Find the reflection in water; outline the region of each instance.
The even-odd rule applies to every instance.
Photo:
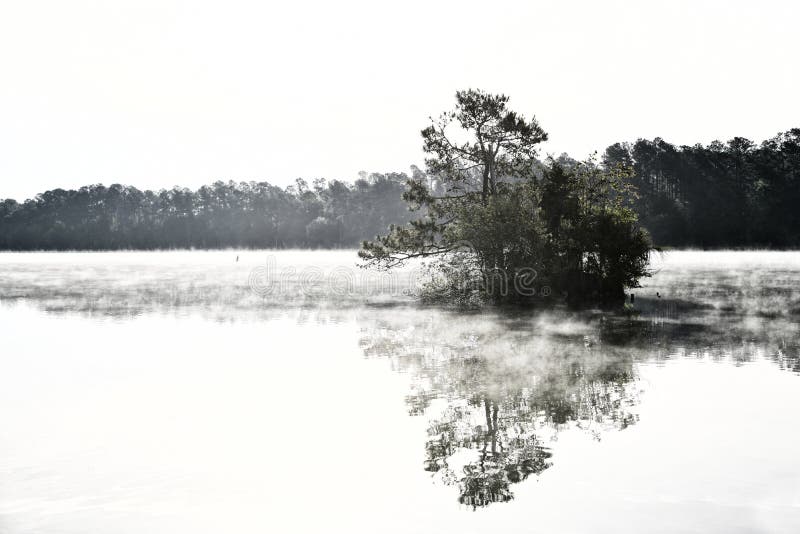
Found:
[[[369,330],[361,343],[367,355],[389,356],[397,369],[413,376],[413,393],[407,398],[410,414],[429,417],[428,436],[424,469],[444,484],[458,486],[460,503],[474,508],[511,500],[514,496],[510,486],[551,467],[549,442],[557,439],[558,430],[570,427],[583,429],[599,439],[603,430],[626,428],[638,420],[634,410],[638,394],[631,352],[606,342],[603,335],[566,335],[556,331],[550,315],[541,315],[535,320],[482,320],[484,331],[475,333],[476,321],[434,312],[426,322],[397,328],[397,317]],[[569,329],[586,330],[588,325],[571,324]]]
[[[548,458],[552,455],[539,441],[533,431],[533,425],[514,407],[504,407],[502,416],[497,416],[500,409],[498,402],[485,398],[483,402],[485,409],[485,424],[472,428],[469,423],[473,415],[470,411],[452,407],[441,420],[434,421],[429,431],[432,437],[426,444],[427,459],[424,466],[427,471],[439,473],[443,482],[459,484],[460,503],[476,507],[494,502],[504,502],[513,498],[509,485],[525,479],[532,474],[538,474],[549,467]],[[454,457],[458,450],[478,450],[478,459],[461,466],[462,477],[448,464],[448,459]]]
[[[395,370],[411,376],[411,394],[406,398],[410,414],[428,418],[424,468],[440,483],[458,487],[459,502],[473,509],[513,499],[512,485],[544,472],[557,460],[550,449],[561,431],[572,429],[586,432],[599,441],[605,431],[621,431],[640,420],[636,408],[643,389],[637,378],[637,364],[686,357],[728,362],[738,366],[763,357],[794,373],[799,370],[800,339],[796,322],[774,318],[760,318],[679,300],[662,299],[656,302],[643,298],[639,307],[626,314],[576,313],[554,310],[532,315],[509,315],[498,313],[468,316],[434,310],[423,313],[397,313],[380,321],[373,316],[363,319],[362,349],[370,357],[389,357]]]

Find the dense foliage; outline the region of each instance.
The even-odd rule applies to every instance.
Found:
[[[677,147],[658,138],[652,141],[641,139],[632,144],[620,143],[608,147],[603,158],[607,163],[631,165],[635,171],[633,182],[641,195],[634,205],[643,225],[649,230],[657,244],[665,246],[720,247],[759,247],[800,248],[800,130],[796,128],[758,144],[738,136],[726,143],[714,142],[707,146],[698,145]]]
[[[0,248],[14,250],[63,249],[121,249],[251,247],[353,247],[363,238],[385,231],[389,224],[408,220],[409,214],[402,197],[409,176],[395,173],[364,175],[354,183],[316,181],[310,186],[302,179],[284,190],[264,182],[234,183],[217,182],[194,191],[178,188],[153,192],[120,185],[93,185],[74,190],[53,189],[21,204],[11,200],[0,201]]]
[[[495,302],[529,303],[539,296],[536,289],[556,292],[575,304],[588,301],[614,305],[623,302],[625,287],[637,287],[639,278],[645,275],[651,245],[646,232],[639,228],[636,215],[627,203],[634,197],[626,167],[610,164],[604,167],[590,163],[565,165],[551,160],[544,165],[536,159],[536,145],[548,137],[534,118],[527,120],[507,108],[508,97],[471,90],[456,93],[456,110],[444,114],[422,132],[429,173],[439,181],[436,189],[419,180],[411,182],[405,198],[422,216],[406,225],[394,225],[388,234],[363,243],[360,253],[367,265],[389,268],[415,258],[434,258],[433,279],[425,294],[451,301],[491,300]]]

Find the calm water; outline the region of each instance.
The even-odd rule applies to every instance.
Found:
[[[408,295],[415,282],[413,269],[385,279],[355,268],[355,252],[224,252],[0,254],[0,533],[286,532],[399,533],[458,532],[624,533],[657,532],[800,532],[800,431],[797,420],[800,392],[800,253],[674,252],[654,260],[655,275],[636,294],[635,310],[625,316],[560,310],[536,313],[463,313],[417,306]]]

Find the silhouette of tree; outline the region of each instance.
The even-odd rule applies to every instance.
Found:
[[[558,294],[567,291],[577,305],[579,295],[583,300],[618,306],[624,299],[624,287],[638,287],[638,279],[647,275],[646,266],[651,246],[647,234],[638,227],[636,214],[628,205],[627,170],[617,167],[602,168],[590,162],[568,166],[553,160],[544,165],[536,160],[537,145],[548,138],[534,117],[528,120],[508,108],[509,97],[476,90],[457,91],[455,110],[444,113],[422,132],[428,172],[443,184],[444,194],[435,194],[425,181],[411,181],[405,198],[413,210],[422,210],[422,216],[406,225],[393,225],[390,232],[371,241],[363,242],[359,255],[367,266],[388,269],[415,258],[432,258],[437,262],[430,292],[438,299],[460,302],[477,293],[480,299],[531,305],[536,292],[518,290],[521,282],[537,273]],[[559,179],[558,195],[543,196],[541,191]],[[562,229],[563,240],[553,234],[553,224]],[[573,209],[564,210],[567,202]],[[548,229],[542,221],[552,223]]]

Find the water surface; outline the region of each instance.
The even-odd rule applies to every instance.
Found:
[[[412,297],[414,271],[380,279],[355,268],[355,252],[198,251],[194,252],[0,254],[0,533],[234,532],[576,532],[797,532],[800,527],[800,436],[794,415],[800,400],[800,253],[674,252],[654,258],[655,275],[644,282],[629,313],[573,312],[557,308],[536,312],[487,311],[474,313],[417,306]]]

